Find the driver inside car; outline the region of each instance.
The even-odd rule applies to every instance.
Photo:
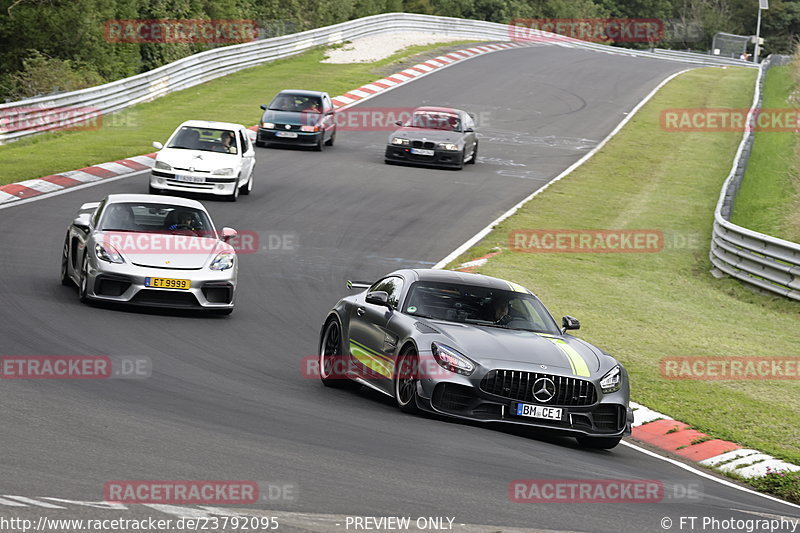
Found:
[[[169,217],[176,222],[168,226],[167,230],[197,230],[195,217],[190,211],[180,211],[173,217]]]

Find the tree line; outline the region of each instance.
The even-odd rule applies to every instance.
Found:
[[[261,38],[296,32],[381,13],[402,11],[508,23],[516,19],[566,18],[654,18],[664,21],[665,32],[658,46],[665,48],[709,50],[713,35],[718,32],[751,35],[755,33],[758,0],[0,0],[0,97],[6,101],[82,88],[134,75],[221,44],[196,42],[162,43],[111,42],[107,34],[107,21],[145,19],[256,20]],[[800,28],[800,0],[770,0],[770,9],[763,12],[762,31],[765,53],[790,53]],[[648,46],[641,43],[618,43],[622,46]]]

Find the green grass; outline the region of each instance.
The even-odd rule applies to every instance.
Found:
[[[564,180],[557,182],[493,230],[481,243],[456,260],[456,265],[496,249],[502,250],[478,271],[520,283],[537,293],[556,316],[570,314],[582,320],[579,336],[606,349],[624,363],[630,372],[633,400],[682,421],[710,435],[766,451],[778,457],[800,464],[800,381],[694,381],[662,379],[658,362],[664,357],[701,356],[800,356],[800,306],[795,302],[753,292],[733,279],[715,279],[710,275],[709,242],[715,204],[741,137],[741,133],[672,133],[659,128],[659,111],[670,108],[745,108],[751,100],[756,72],[739,68],[691,70],[670,82],[598,153]],[[509,250],[508,235],[514,229],[659,229],[671,238],[687,237],[694,245],[645,254],[523,253]]]
[[[119,113],[104,117],[102,127],[95,130],[47,133],[0,147],[0,185],[76,169],[91,165],[120,159],[153,151],[151,141],[164,141],[181,122],[191,119],[227,121],[249,125],[256,124],[261,114],[260,105],[268,103],[278,91],[288,88],[320,90],[336,96],[382,77],[374,72],[386,68],[408,57],[435,49],[474,42],[469,40],[409,47],[379,62],[364,64],[322,64],[324,49],[315,49],[298,56],[250,68],[204,84],[167,95],[152,102],[137,105]]]
[[[790,132],[774,132],[764,131],[755,133],[754,145],[745,175],[734,205],[733,222],[753,230],[800,243],[800,204],[798,197],[800,193],[800,180],[798,176],[798,162],[800,152],[797,134]],[[770,68],[767,72],[764,87],[762,109],[784,109],[796,107],[788,100],[795,88],[790,65]]]

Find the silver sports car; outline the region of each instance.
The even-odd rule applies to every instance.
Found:
[[[327,387],[360,383],[393,397],[399,408],[408,412],[422,410],[462,419],[520,425],[574,436],[582,446],[605,449],[615,447],[623,436],[630,434],[633,417],[629,404],[629,378],[622,364],[599,348],[566,333],[579,328],[578,320],[565,315],[561,329],[537,296],[520,285],[487,276],[449,271],[417,269],[396,271],[373,283],[349,283],[363,292],[341,299],[325,319],[320,336],[319,376]]]
[[[198,201],[176,197],[133,194],[111,194],[101,202],[84,204],[67,230],[61,261],[61,280],[64,285],[76,284],[82,303],[91,300],[124,303],[143,306],[207,309],[220,314],[229,314],[233,311],[237,281],[238,263],[235,248],[228,242],[238,233],[229,227],[217,232],[205,207]]]

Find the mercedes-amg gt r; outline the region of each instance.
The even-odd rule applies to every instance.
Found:
[[[518,284],[482,275],[442,270],[398,270],[373,283],[348,282],[351,287],[363,290],[338,302],[324,321],[319,342],[319,376],[326,386],[344,386],[356,382],[392,396],[401,410],[409,412],[423,410],[448,416],[478,421],[525,425],[575,436],[582,446],[606,449],[616,446],[623,437],[629,435],[633,418],[629,403],[629,378],[623,365],[604,351],[566,332],[580,328],[578,320],[565,315],[561,328],[536,295]]]

